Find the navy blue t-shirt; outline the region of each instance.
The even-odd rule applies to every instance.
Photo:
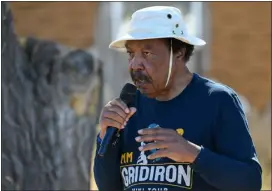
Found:
[[[166,191],[195,190],[203,191],[208,190],[260,190],[261,182],[261,168],[258,161],[255,149],[249,131],[247,121],[240,102],[235,92],[231,88],[194,74],[192,80],[182,93],[173,99],[168,101],[158,101],[155,99],[151,99],[137,92],[136,103],[137,112],[132,116],[124,130],[121,131],[121,135],[117,145],[113,146],[108,153],[103,159],[96,157],[94,170],[95,172],[95,177],[99,190],[104,191],[118,190],[137,191]],[[175,130],[186,139],[202,147],[201,151],[196,160],[193,164],[183,163],[179,163],[167,158],[162,158],[158,160],[149,160],[147,157],[151,151],[141,152],[137,148],[142,145],[147,144],[143,142],[139,143],[135,141],[139,129],[146,128],[153,123],[157,124],[163,128],[169,128]]]

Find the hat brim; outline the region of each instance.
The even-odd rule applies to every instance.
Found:
[[[126,51],[126,49],[125,45],[126,41],[137,40],[155,39],[168,38],[174,38],[181,41],[186,43],[189,44],[196,46],[202,46],[206,44],[207,43],[203,40],[199,38],[192,36],[181,36],[183,37],[175,36],[148,36],[150,37],[133,36],[128,34],[119,38],[111,43],[110,42],[109,48],[118,50],[124,52],[122,51]]]

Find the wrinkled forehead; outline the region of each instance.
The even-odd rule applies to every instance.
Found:
[[[143,40],[130,40],[126,41],[125,45],[126,49],[143,49],[152,50],[160,48],[162,48],[166,47],[166,40],[164,39],[147,39]]]

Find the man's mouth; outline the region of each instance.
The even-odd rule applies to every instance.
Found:
[[[138,79],[136,80],[135,81],[135,82],[140,83],[146,83],[146,81],[142,79]]]
[[[140,87],[145,85],[149,83],[151,83],[151,79],[147,76],[138,71],[133,72],[132,70],[131,72],[131,76],[132,80],[137,87]]]
[[[134,80],[135,85],[137,86],[141,86],[147,83],[146,80],[140,79],[136,79],[138,80]]]

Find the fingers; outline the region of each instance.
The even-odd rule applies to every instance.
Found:
[[[120,116],[117,112],[111,111],[105,111],[103,118],[106,118],[111,119],[122,124],[124,124],[126,121],[126,119]]]
[[[121,123],[126,123],[132,115],[136,112],[136,108],[130,108],[130,110],[129,114],[124,113],[124,112],[120,107],[116,106],[111,106],[113,107],[109,107],[106,111],[105,109],[104,116],[104,117],[112,119]]]
[[[169,156],[169,152],[168,149],[161,149],[163,150],[159,150],[154,153],[150,154],[147,158],[152,160],[153,159],[165,157]]]
[[[128,107],[127,106],[120,98],[117,98],[110,102],[110,105],[114,105],[118,106],[127,114],[130,112]]]
[[[123,120],[123,121],[126,120],[127,116],[127,114],[122,110],[123,109],[118,106],[111,106],[107,108],[105,112],[105,114],[106,117],[109,117],[109,116],[107,116],[106,115],[106,114],[108,115],[109,112],[110,113],[115,113],[119,115]]]
[[[136,112],[136,108],[134,107],[128,108],[123,101],[118,98],[110,102],[106,105],[106,110],[112,111],[117,113],[126,121],[128,121],[131,116]]]
[[[171,129],[164,128],[158,127],[159,128],[155,127],[157,128],[147,128],[139,130],[138,133],[141,135],[148,135],[159,134],[172,135],[178,133],[175,130]]]
[[[117,98],[107,104],[106,105],[103,109],[100,116],[100,125],[102,132],[105,132],[107,127],[111,126],[116,128],[121,129],[125,127],[130,117],[136,112],[136,108],[132,107],[133,108],[128,108],[123,101],[122,101],[118,98]]]
[[[130,110],[130,111],[126,118],[126,121],[128,121],[128,119],[138,110],[134,107],[132,107],[128,109]]]
[[[107,118],[103,118],[103,123],[107,124],[107,126],[119,128],[117,129],[121,129],[124,128],[124,124],[117,121],[113,119]]]
[[[154,135],[149,135],[139,136],[134,139],[138,142],[144,142],[159,141],[163,141],[168,140],[169,137],[165,136],[167,135],[161,134],[152,134]]]
[[[109,108],[104,108],[104,109],[101,116],[100,121],[101,128],[104,129],[108,127],[109,126],[115,127],[119,129],[123,128],[126,124],[126,115],[122,110],[121,108],[115,107],[111,107]]]
[[[146,151],[156,149],[163,149],[168,148],[168,144],[167,142],[163,142],[159,141],[161,142],[154,142],[147,144],[143,146],[140,146],[139,149],[141,151]]]
[[[141,135],[137,137],[134,139],[138,142],[142,142],[142,141],[146,142],[159,141],[174,141],[177,136],[178,135],[176,131],[171,129],[162,128],[158,127],[160,128],[156,128],[148,129],[148,128],[140,130],[137,132]]]
[[[124,124],[119,122],[115,120],[110,118],[102,117],[100,121],[101,130],[100,133],[100,137],[102,140],[106,132],[107,127],[114,127],[118,129],[120,129],[124,128]]]

